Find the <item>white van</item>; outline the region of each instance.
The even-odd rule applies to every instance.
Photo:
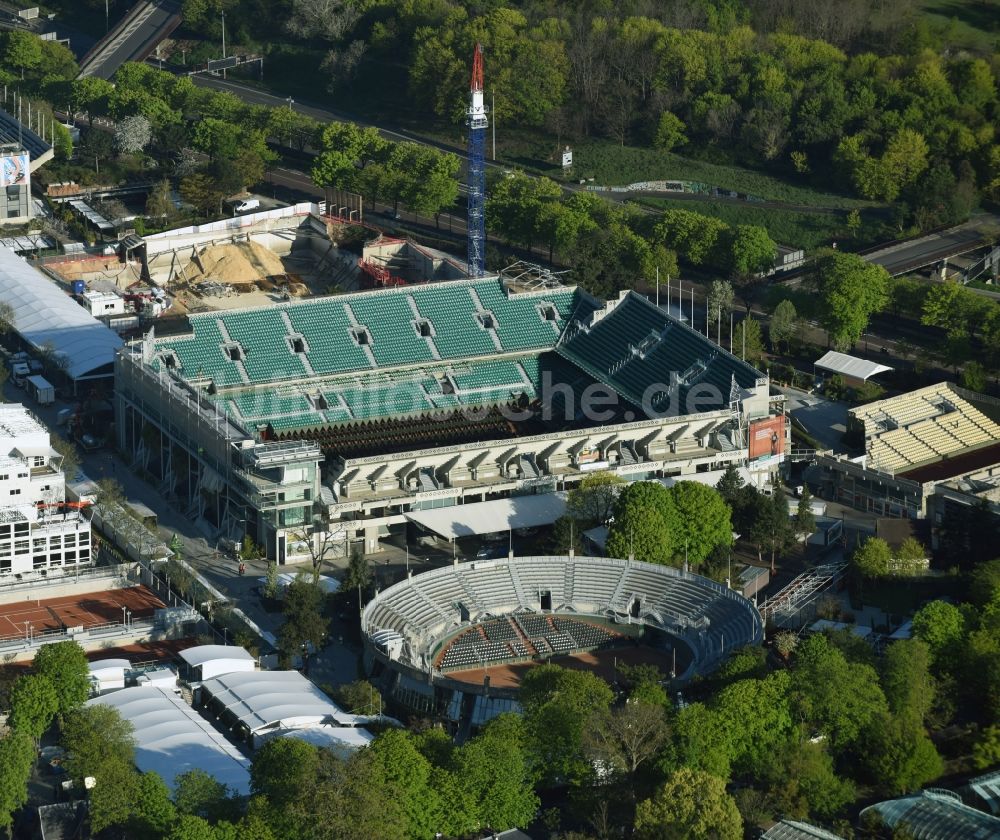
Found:
[[[236,203],[233,210],[238,213],[244,213],[252,210],[256,210],[260,208],[260,201],[257,199],[248,199]]]

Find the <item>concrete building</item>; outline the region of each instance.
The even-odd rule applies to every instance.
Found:
[[[118,446],[208,529],[238,540],[247,531],[281,564],[294,555],[319,550],[323,533],[363,542],[366,551],[377,551],[380,538],[407,525],[408,513],[567,489],[593,470],[611,470],[628,480],[693,475],[738,464],[769,472],[783,459],[787,433],[780,397],[769,397],[768,378],[634,292],[604,304],[572,286],[488,277],[399,286],[243,310],[193,314],[127,348],[116,360]]]
[[[991,488],[1000,478],[1000,401],[944,383],[851,409],[848,419],[848,435],[863,443],[864,453],[855,457],[825,452],[817,457],[818,472],[816,476],[822,497],[887,517],[932,518],[950,501],[959,504],[976,504],[981,497],[991,501]]]
[[[72,571],[92,563],[89,521],[77,510],[67,510],[61,506],[65,500],[65,479],[61,469],[61,457],[51,446],[47,429],[22,405],[3,403],[0,407],[0,576],[46,576],[53,572]]]

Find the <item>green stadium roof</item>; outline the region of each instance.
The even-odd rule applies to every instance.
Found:
[[[709,389],[700,386],[709,386],[728,404],[733,381],[741,388],[750,388],[764,375],[749,364],[732,355],[636,293],[630,291],[605,315],[588,327],[583,321],[571,324],[557,348],[557,352],[638,406],[660,413],[696,413],[687,409],[687,396],[696,397]]]
[[[443,361],[552,349],[568,321],[592,312],[595,302],[573,288],[559,288],[509,295],[499,280],[494,278],[383,289],[252,309],[189,315],[192,334],[157,339],[157,352],[174,351],[176,369],[186,379],[210,378],[218,389],[427,364]]]

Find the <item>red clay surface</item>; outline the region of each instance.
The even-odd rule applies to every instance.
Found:
[[[167,606],[149,589],[142,585],[135,587],[42,600],[29,599],[0,606],[0,638],[10,638],[26,635],[26,623],[31,624],[30,631],[37,634],[49,630],[58,630],[64,627],[90,627],[123,622],[122,606],[130,610],[132,619],[151,618],[155,610]]]
[[[648,664],[658,667],[665,677],[669,674],[673,665],[672,654],[646,646],[632,646],[627,644],[623,646],[573,655],[553,657],[545,661],[571,669],[591,671],[610,683],[617,678],[617,664],[635,665]],[[460,671],[448,671],[442,676],[462,682],[482,686],[485,676],[490,676],[490,686],[501,688],[515,688],[519,686],[528,670],[543,662],[537,660],[510,664],[499,663],[488,668],[478,668]],[[682,673],[689,661],[689,654],[684,648],[678,647],[677,670]]]

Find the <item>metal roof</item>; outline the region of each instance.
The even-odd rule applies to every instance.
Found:
[[[862,815],[871,809],[877,811],[891,829],[905,823],[916,840],[994,840],[1000,836],[1000,819],[965,805],[958,796],[949,790],[925,790],[918,794],[878,803],[862,811]]]
[[[976,796],[980,798],[995,816],[1000,810],[1000,770],[995,772],[974,778],[968,783],[968,787]]]
[[[114,708],[133,725],[136,745],[135,762],[140,770],[157,772],[170,789],[174,788],[176,776],[194,769],[201,769],[239,795],[249,794],[249,760],[214,727],[172,692],[155,687],[133,687],[110,693],[89,701],[87,705],[104,705]]]
[[[20,122],[15,116],[4,110],[0,109],[0,143],[19,146],[29,153],[33,164],[35,159],[40,158],[52,149],[51,145],[33,130],[29,129],[25,122]],[[22,114],[27,114],[26,110],[22,109]]]
[[[345,713],[309,680],[297,671],[257,671],[228,673],[202,682],[202,691],[218,702],[253,733],[278,726],[290,728],[333,721],[340,723],[354,723],[354,716]]]
[[[242,647],[234,645],[200,645],[182,650],[179,655],[188,665],[195,667],[211,661],[230,660],[256,662],[255,658]]]
[[[836,351],[829,351],[814,363],[815,367],[830,371],[864,381],[877,374],[894,370],[889,366],[883,365]]]
[[[773,826],[762,836],[761,840],[842,840],[841,836],[810,824],[794,820],[782,820]]]
[[[0,300],[13,308],[13,329],[38,350],[50,345],[67,363],[66,373],[73,379],[85,378],[99,369],[113,365],[115,353],[123,344],[122,339],[112,330],[94,318],[34,267],[7,248],[0,248]]]

